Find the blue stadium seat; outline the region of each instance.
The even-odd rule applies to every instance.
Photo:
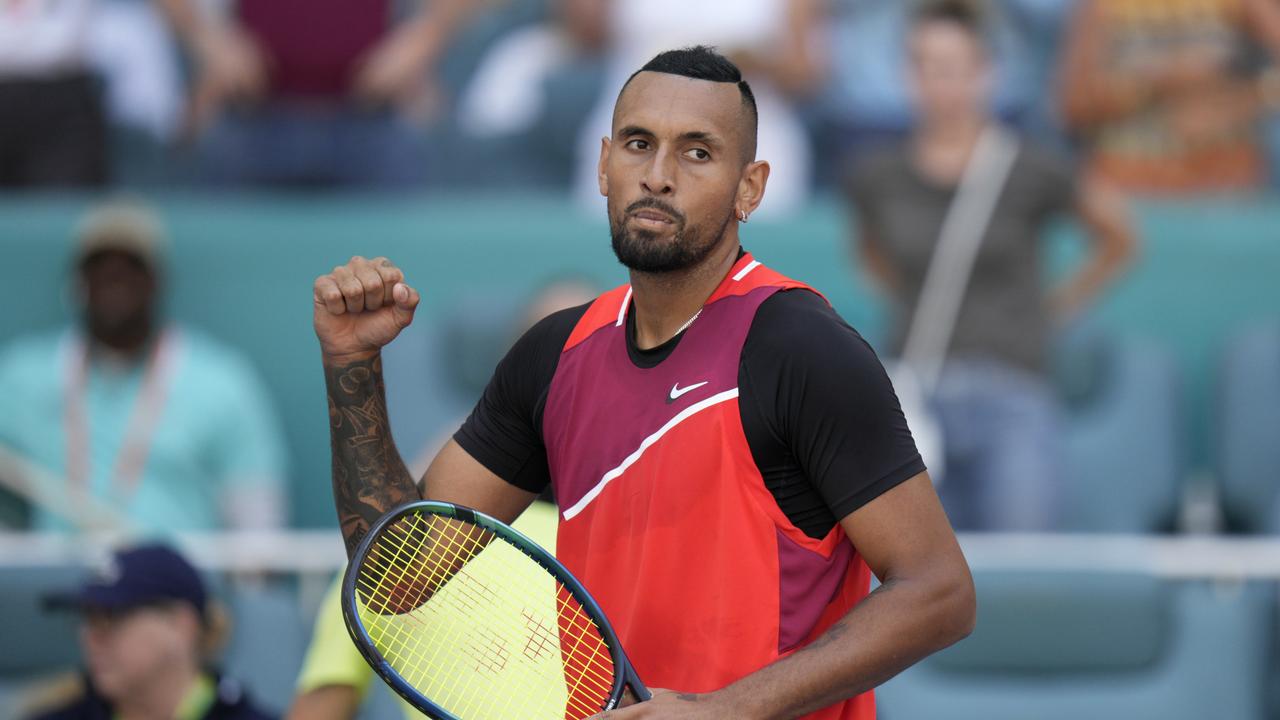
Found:
[[[230,583],[228,591],[218,594],[226,599],[233,621],[231,637],[223,657],[223,669],[227,675],[242,682],[260,706],[282,713],[292,701],[296,679],[301,668],[308,637],[308,628],[300,611],[296,594],[289,586]]]
[[[1280,465],[1280,322],[1270,322],[1245,330],[1228,341],[1222,359],[1219,379],[1217,442],[1222,505],[1230,529],[1246,532],[1280,532],[1280,482],[1277,469]]]
[[[1265,634],[1259,632],[1270,612],[1272,592],[1260,586],[1169,583],[1142,576],[1100,573],[977,573],[979,604],[978,626],[971,638],[901,674],[877,691],[881,719],[947,718],[951,720],[1078,720],[1082,718],[1124,718],[1128,720],[1202,720],[1208,718],[1263,719]]]
[[[1058,375],[1066,400],[1064,451],[1062,528],[1069,531],[1146,533],[1171,528],[1174,524],[1184,460],[1180,449],[1181,416],[1179,400],[1181,390],[1175,358],[1162,348],[1140,340],[1089,333],[1069,339],[1058,354]]]
[[[27,692],[51,679],[77,669],[79,656],[75,618],[69,614],[44,612],[41,599],[48,594],[75,586],[83,575],[78,568],[62,566],[43,567],[0,567],[0,618],[4,618],[0,639],[0,706],[6,714],[19,706]]]

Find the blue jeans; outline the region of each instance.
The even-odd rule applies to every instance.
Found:
[[[277,104],[250,111],[227,112],[201,140],[201,175],[215,185],[260,185],[299,188],[407,188],[423,182],[426,172],[422,134],[389,111],[365,111],[346,107]]]
[[[1026,531],[1047,531],[1055,528],[1059,493],[1058,409],[1052,389],[1044,378],[994,360],[956,359],[947,362],[932,402],[944,434],[947,468],[939,493],[953,525],[961,530]]]

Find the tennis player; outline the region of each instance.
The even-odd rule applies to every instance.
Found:
[[[813,290],[770,269],[741,248],[739,230],[764,198],[770,167],[755,157],[757,115],[751,90],[733,63],[706,47],[663,52],[630,78],[617,99],[611,137],[602,140],[598,183],[606,198],[614,250],[631,281],[586,305],[551,314],[520,339],[502,362],[472,414],[415,485],[391,439],[379,351],[410,323],[420,297],[390,260],[355,258],[314,282],[314,323],[323,353],[333,445],[333,485],[340,522],[349,552],[385,510],[421,498],[461,503],[511,522],[549,484],[560,511],[557,557],[588,587],[609,617],[641,679],[656,692],[653,700],[600,715],[613,720],[644,718],[807,718],[867,720],[875,716],[872,689],[916,661],[966,636],[974,624],[975,601],[970,573],[910,435],[889,380],[869,345]],[[868,596],[873,572],[882,585]]]

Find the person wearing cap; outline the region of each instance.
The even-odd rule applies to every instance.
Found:
[[[162,304],[167,243],[159,218],[136,201],[116,200],[94,208],[80,224],[73,251],[71,285],[77,322],[69,329],[17,339],[0,351],[0,394],[8,411],[0,414],[0,479],[23,475],[8,485],[26,493],[32,506],[28,523],[38,530],[109,529],[148,535],[227,528],[264,529],[278,526],[282,519],[283,444],[268,396],[251,365],[237,353],[206,336],[165,319]]]
[[[81,615],[80,640],[86,673],[71,697],[35,711],[30,720],[267,720],[272,716],[255,706],[244,688],[233,679],[221,677],[206,668],[204,659],[215,642],[217,621],[199,573],[180,555],[163,544],[140,545],[114,553],[108,563],[79,588],[48,598],[51,607],[75,610]]]

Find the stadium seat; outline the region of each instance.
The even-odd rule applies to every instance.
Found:
[[[294,591],[287,585],[261,585],[245,582],[228,584],[228,590],[218,594],[225,598],[232,616],[232,633],[223,658],[223,669],[227,675],[243,683],[253,697],[262,707],[282,713],[291,702],[297,677],[301,667],[308,638],[308,631]]]
[[[1131,338],[1105,335],[1094,332],[1070,338],[1058,354],[1058,378],[1066,401],[1062,527],[1069,531],[1145,533],[1172,528],[1179,499],[1183,458],[1180,449],[1180,384],[1174,358],[1160,347]]]
[[[879,717],[885,720],[946,717],[950,720],[1078,720],[1082,718],[1124,718],[1128,720],[1202,720],[1206,718],[1263,719],[1265,635],[1259,632],[1271,609],[1271,591],[1260,586],[1169,583],[1144,576],[1102,573],[978,573],[978,627],[969,639],[901,674],[878,690]]]
[[[1221,501],[1228,527],[1233,530],[1252,533],[1280,531],[1280,488],[1276,468],[1280,467],[1280,350],[1280,322],[1269,322],[1243,331],[1229,340],[1223,353],[1218,381],[1217,434],[1218,466],[1221,484]]]
[[[50,593],[75,586],[82,576],[82,571],[75,567],[51,566],[47,567],[0,567],[0,617],[4,618],[0,639],[0,707],[6,714],[21,705],[27,693],[51,679],[77,669],[79,656],[75,617],[69,614],[45,612],[41,599]]]

